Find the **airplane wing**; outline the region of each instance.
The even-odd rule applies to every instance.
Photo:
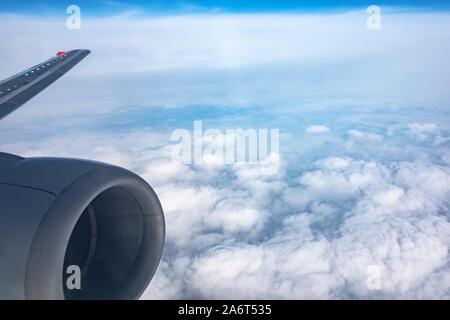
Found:
[[[63,75],[90,53],[90,50],[79,49],[66,52],[59,52],[56,56],[49,59],[22,72],[8,78],[0,82],[0,119],[1,119],[21,106]]]

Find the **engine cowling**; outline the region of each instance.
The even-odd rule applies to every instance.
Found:
[[[138,299],[148,285],[158,266],[164,246],[165,226],[163,211],[155,193],[145,181],[128,170],[98,162],[72,159],[50,158],[24,158],[0,152],[0,299]],[[81,288],[69,288],[66,283],[71,274],[68,270],[77,265],[81,273]]]

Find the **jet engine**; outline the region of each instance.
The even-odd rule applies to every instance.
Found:
[[[0,152],[0,299],[138,299],[148,285],[156,270],[162,254],[165,234],[165,226],[162,208],[154,191],[143,179],[127,170],[99,162],[72,159],[52,158],[24,158]]]

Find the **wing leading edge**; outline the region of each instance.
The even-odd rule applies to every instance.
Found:
[[[67,72],[88,55],[91,51],[83,49],[79,49],[66,52],[59,52],[56,56],[49,59],[24,71],[6,79],[0,82],[0,120],[21,106],[55,81]]]

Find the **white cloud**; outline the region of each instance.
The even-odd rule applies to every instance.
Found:
[[[342,169],[348,167],[350,164],[350,160],[336,157],[330,157],[317,162],[317,164],[329,169]]]
[[[369,133],[365,133],[357,130],[351,129],[352,130],[348,130],[347,133],[349,137],[355,140],[365,140],[370,142],[374,142],[381,141],[383,138],[383,136],[378,134]]]
[[[416,123],[412,123],[408,125],[408,126],[413,135],[414,135],[418,138],[416,139],[423,141],[427,139],[430,134],[435,134],[439,132],[439,128],[436,124],[432,123],[422,123],[424,124]]]
[[[400,188],[397,187],[393,187],[386,190],[380,191],[375,194],[374,194],[372,198],[374,202],[382,206],[389,205],[393,205],[397,204],[400,198],[400,197],[404,195],[404,191]]]
[[[422,123],[424,124],[416,123],[413,123],[409,124],[409,126],[410,130],[415,134],[419,134],[434,133],[438,132],[439,129],[437,125],[433,123]]]
[[[217,206],[206,218],[207,225],[213,228],[220,228],[225,232],[256,232],[260,231],[265,222],[267,216],[268,215],[253,208],[248,208],[240,204],[237,205],[228,199],[224,202],[219,202]]]
[[[309,133],[326,133],[330,132],[330,129],[328,127],[321,125],[310,125],[305,131]]]

